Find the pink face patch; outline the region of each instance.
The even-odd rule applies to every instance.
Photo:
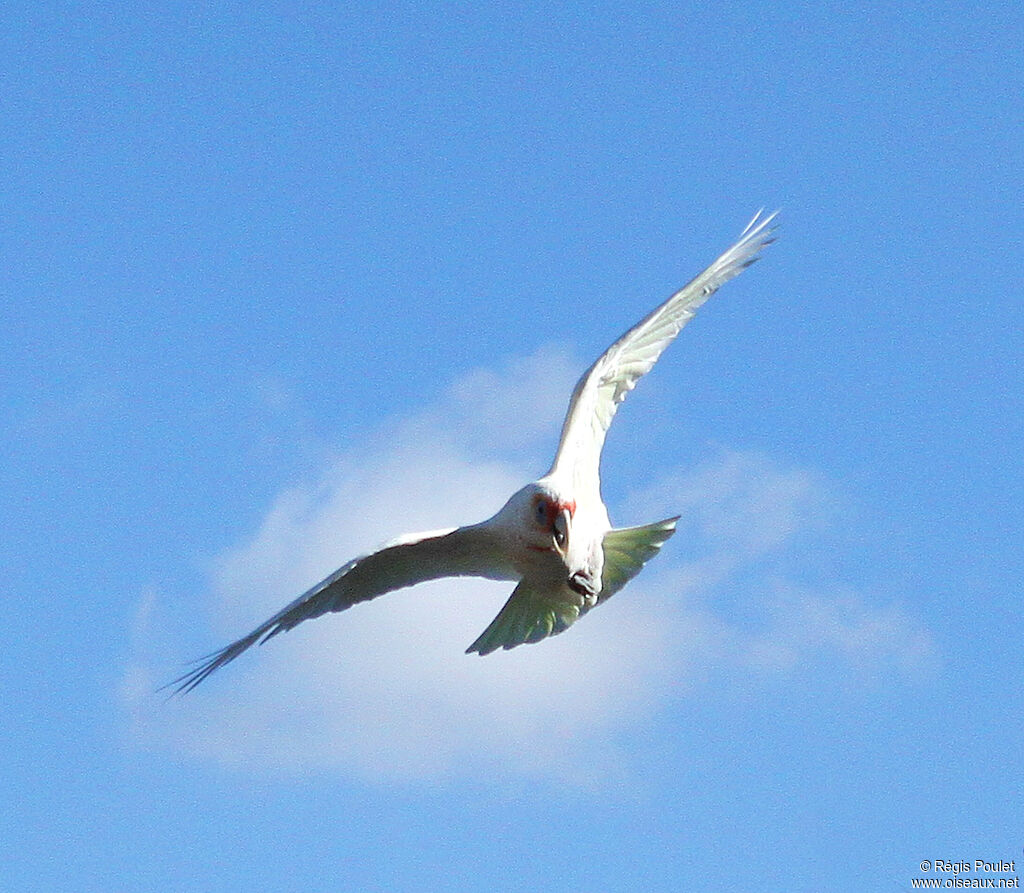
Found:
[[[563,511],[567,511],[572,519],[576,510],[576,504],[575,500],[571,500],[562,502],[553,502],[543,497],[538,497],[537,504],[543,506],[544,512],[545,526],[553,528],[555,520]]]
[[[576,510],[576,503],[574,499],[569,501],[556,503],[553,507],[552,512],[552,519],[563,511],[568,511],[571,518],[572,516],[573,518]]]

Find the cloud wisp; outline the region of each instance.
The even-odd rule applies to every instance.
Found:
[[[503,604],[511,584],[466,579],[434,581],[302,625],[231,665],[190,696],[157,706],[148,682],[158,676],[146,654],[151,629],[136,629],[137,655],[125,675],[123,697],[137,741],[224,765],[296,772],[327,768],[364,779],[431,778],[476,769],[589,780],[589,765],[614,762],[615,733],[651,717],[677,692],[692,687],[697,663],[725,666],[738,676],[789,673],[827,653],[856,666],[878,664],[900,668],[931,653],[928,632],[898,609],[874,607],[862,598],[816,594],[773,576],[759,590],[765,620],[755,629],[742,628],[708,608],[708,595],[751,575],[767,556],[780,552],[815,515],[824,497],[820,482],[805,472],[781,469],[765,457],[722,452],[694,468],[668,469],[646,492],[629,499],[623,523],[639,523],[682,511],[680,533],[629,587],[560,637],[482,659],[462,653]],[[369,446],[336,458],[315,482],[280,493],[252,537],[218,558],[210,585],[215,598],[213,645],[237,637],[346,560],[399,533],[476,521],[496,511],[509,494],[542,470],[493,456],[524,451],[556,432],[576,366],[565,355],[549,350],[456,380],[437,404],[413,418],[386,424]],[[140,617],[153,617],[155,596],[150,590],[140,602]]]

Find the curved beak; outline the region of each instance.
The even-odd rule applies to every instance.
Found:
[[[559,551],[564,554],[567,548],[571,515],[569,509],[562,509],[556,516],[553,521],[553,533],[556,546]]]

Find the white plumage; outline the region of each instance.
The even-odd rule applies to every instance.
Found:
[[[579,380],[573,391],[555,459],[549,473],[514,493],[498,513],[481,523],[460,528],[403,535],[370,554],[353,559],[242,638],[199,661],[193,669],[170,684],[179,692],[188,691],[253,645],[325,613],[342,610],[395,589],[444,576],[474,576],[519,582],[496,618],[467,650],[484,655],[500,647],[507,649],[562,632],[580,616],[624,586],[673,534],[677,517],[634,528],[612,529],[600,492],[599,462],[605,436],[618,406],[709,296],[757,259],[760,251],[773,241],[775,215],[757,213],[736,242],[710,266],[612,344]]]

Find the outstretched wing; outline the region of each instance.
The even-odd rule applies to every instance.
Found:
[[[595,492],[599,481],[599,461],[606,433],[618,406],[640,378],[651,369],[661,354],[700,307],[720,286],[740,273],[757,259],[760,251],[773,241],[775,213],[764,217],[759,211],[743,232],[737,242],[700,274],[615,342],[580,379],[574,390],[563,427],[558,451],[550,474],[569,474],[576,489]]]
[[[304,621],[327,613],[340,611],[387,592],[439,577],[472,575],[501,578],[509,577],[492,539],[481,524],[469,527],[404,536],[370,554],[353,559],[245,636],[216,652],[201,659],[194,668],[169,684],[178,694],[190,691],[216,670],[230,662],[256,643],[261,644],[279,633],[287,631]]]

